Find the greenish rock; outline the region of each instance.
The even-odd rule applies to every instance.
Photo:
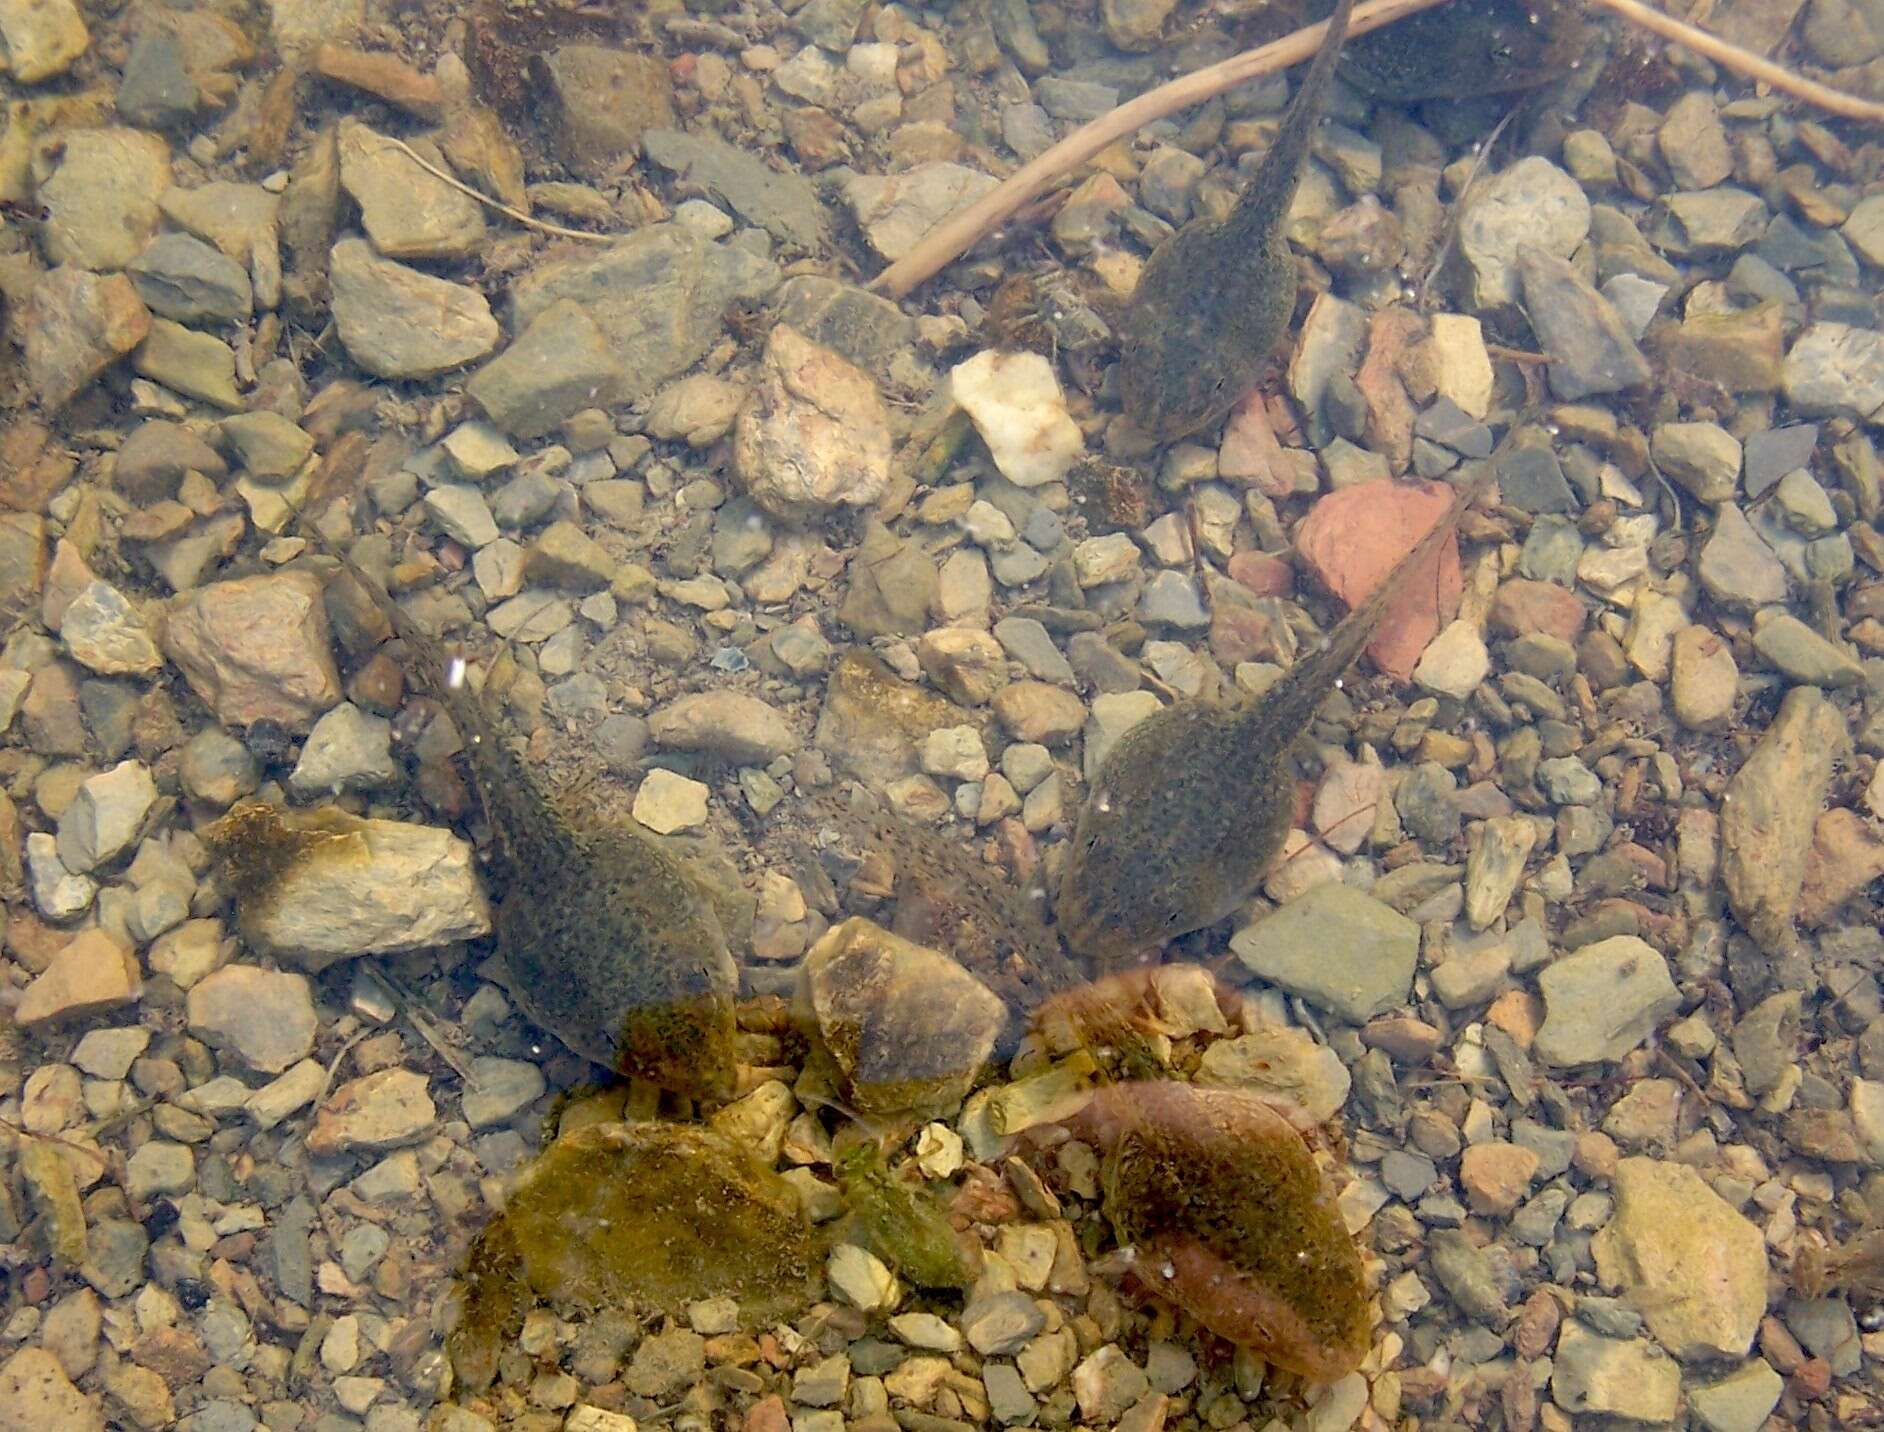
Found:
[[[558,1138],[525,1173],[500,1216],[479,1238],[470,1256],[465,1313],[447,1345],[461,1378],[472,1387],[488,1385],[498,1357],[534,1297],[588,1308],[627,1307],[654,1313],[710,1298],[731,1298],[747,1326],[791,1316],[815,1297],[819,1250],[797,1194],[786,1180],[759,1166],[739,1143],[717,1132],[675,1124],[601,1122]]]
[[[668,129],[651,129],[642,136],[643,151],[654,164],[674,174],[679,180],[725,204],[747,222],[759,226],[781,242],[813,254],[824,246],[828,223],[827,212],[810,182],[795,171],[771,168],[755,153],[736,147],[712,135]]]
[[[1854,657],[1829,641],[1801,620],[1784,611],[1769,608],[1756,615],[1753,639],[1755,647],[1767,661],[1793,681],[1802,684],[1834,689],[1858,685],[1864,681],[1864,669]]]
[[[940,576],[934,560],[916,544],[902,540],[880,521],[871,518],[858,551],[849,565],[850,586],[838,613],[840,619],[861,637],[912,635],[926,629],[939,600]]]
[[[517,437],[530,438],[547,434],[573,414],[612,394],[621,377],[616,359],[601,329],[579,303],[565,299],[550,305],[526,327],[517,340],[473,375],[465,389],[496,426]]]
[[[263,410],[232,415],[217,426],[221,440],[233,452],[249,475],[267,480],[287,478],[297,473],[314,451],[315,443],[311,435],[279,413]]]
[[[1707,1432],[1758,1432],[1776,1405],[1784,1386],[1784,1379],[1764,1358],[1753,1358],[1736,1371],[1715,1381],[1692,1386],[1687,1391],[1690,1411]]]
[[[887,1167],[881,1145],[873,1138],[861,1137],[837,1150],[833,1163],[846,1209],[845,1234],[880,1257],[888,1266],[917,1287],[967,1289],[974,1284],[981,1270],[978,1250],[953,1227],[940,1200],[921,1185],[909,1181]]]
[[[153,317],[148,335],[133,352],[132,363],[136,372],[183,394],[232,411],[243,407],[245,402],[235,387],[235,356],[229,345],[210,335],[189,329],[171,320]]]
[[[1253,973],[1357,1025],[1400,1005],[1408,996],[1418,956],[1420,937],[1416,923],[1365,893],[1333,881],[1318,886],[1232,937],[1231,949]]]
[[[1669,974],[1665,958],[1649,944],[1633,935],[1621,935],[1589,944],[1547,967],[1537,979],[1546,1004],[1546,1017],[1537,1034],[1533,1050],[1546,1064],[1561,1067],[1619,1059],[1646,1039],[1661,1022],[1673,1016],[1680,1008],[1680,996]]]

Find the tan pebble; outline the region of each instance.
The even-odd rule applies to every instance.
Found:
[[[1461,1158],[1460,1179],[1474,1210],[1481,1213],[1502,1215],[1510,1213],[1524,1196],[1537,1170],[1539,1158],[1532,1150],[1504,1142],[1491,1142],[1467,1148]]]

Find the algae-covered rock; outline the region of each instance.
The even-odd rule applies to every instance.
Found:
[[[756,1163],[739,1143],[714,1131],[672,1124],[607,1122],[585,1126],[556,1140],[526,1172],[499,1219],[480,1238],[467,1267],[465,1308],[450,1349],[460,1377],[469,1382],[480,1372],[487,1382],[497,1353],[516,1327],[532,1293],[550,1302],[663,1310],[710,1298],[732,1298],[749,1325],[791,1316],[815,1297],[820,1254],[798,1196],[789,1183]]]
[[[938,1117],[959,1106],[991,1052],[1008,1014],[1001,1000],[947,955],[905,939],[862,917],[852,917],[829,931],[807,954],[802,969],[797,1004],[798,1021],[818,1040],[844,1098],[859,1112],[871,1116],[909,1113]]]
[[[1301,1135],[1272,1103],[1240,1091],[1193,1087],[1176,1081],[1112,1085],[1099,1091],[1074,1126],[1104,1149],[1103,1207],[1121,1243],[1136,1248],[1135,1267],[1158,1270],[1147,1291],[1176,1305],[1227,1341],[1250,1348],[1273,1364],[1321,1381],[1334,1381],[1355,1369],[1370,1344],[1367,1298],[1361,1259],[1329,1187]]]
[[[865,1136],[838,1150],[834,1164],[846,1207],[849,1235],[915,1286],[927,1288],[969,1288],[981,1271],[978,1251],[953,1227],[939,1201],[926,1189],[905,1180],[888,1167],[880,1143]]]

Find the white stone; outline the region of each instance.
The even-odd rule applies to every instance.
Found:
[[[1484,680],[1491,670],[1489,653],[1474,623],[1462,618],[1452,622],[1437,635],[1423,653],[1413,673],[1414,681],[1426,690],[1464,701]]]
[[[1431,320],[1431,342],[1435,360],[1435,379],[1439,394],[1450,399],[1463,411],[1475,419],[1483,419],[1489,409],[1493,393],[1494,379],[1492,364],[1482,336],[1482,326],[1477,318],[1465,315],[1435,314]]]
[[[1067,410],[1064,397],[1051,364],[1044,356],[1030,352],[1013,353],[987,350],[956,366],[951,373],[952,396],[969,414],[1003,476],[1018,486],[1033,487],[1060,480],[1084,450],[1083,436]]]
[[[832,1249],[827,1266],[827,1282],[840,1299],[867,1313],[894,1307],[897,1300],[897,1282],[891,1270],[872,1253],[854,1244],[840,1243]]]

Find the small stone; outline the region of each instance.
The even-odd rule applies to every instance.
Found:
[[[1714,529],[1703,547],[1697,569],[1703,586],[1713,601],[1738,610],[1750,610],[1785,601],[1789,590],[1785,567],[1737,506],[1729,502],[1716,509]]]
[[[893,261],[907,253],[942,220],[980,197],[998,182],[993,176],[967,166],[934,160],[900,173],[884,175],[854,174],[843,180],[843,193],[872,247],[884,258]]]
[[[1475,1212],[1500,1216],[1509,1215],[1526,1194],[1538,1168],[1539,1158],[1532,1150],[1513,1144],[1494,1141],[1469,1147],[1462,1154],[1459,1178]]]
[[[1064,744],[1080,731],[1086,720],[1086,708],[1077,696],[1061,687],[1038,681],[1009,682],[993,699],[993,709],[1003,728],[1014,740],[1052,747]]]
[[[1073,1388],[1082,1418],[1090,1424],[1110,1424],[1118,1421],[1129,1408],[1150,1391],[1150,1384],[1144,1372],[1115,1344],[1105,1344],[1083,1359],[1073,1371]]]
[[[1473,271],[1473,306],[1482,309],[1515,303],[1521,291],[1517,271],[1521,246],[1540,246],[1550,254],[1568,256],[1582,243],[1590,228],[1591,208],[1580,184],[1544,158],[1531,155],[1477,185],[1457,227],[1460,250]]]
[[[649,733],[657,744],[670,749],[707,752],[735,764],[761,766],[796,751],[798,742],[780,711],[755,696],[728,690],[713,690],[685,695],[649,715]]]
[[[212,246],[186,233],[167,233],[159,236],[132,261],[127,271],[140,297],[153,312],[182,323],[210,325],[245,320],[255,308],[248,269]]]
[[[1483,682],[1490,670],[1490,655],[1475,623],[1456,619],[1440,631],[1421,656],[1412,674],[1414,682],[1424,689],[1463,701]]]
[[[1537,979],[1546,1003],[1546,1015],[1533,1046],[1538,1058],[1559,1067],[1619,1059],[1646,1039],[1660,1022],[1677,1012],[1681,1002],[1662,955],[1639,937],[1623,935],[1589,944],[1547,967]]]
[[[1753,637],[1754,645],[1763,657],[1794,682],[1831,689],[1837,689],[1860,684],[1864,679],[1864,669],[1854,657],[1828,641],[1816,631],[1789,613],[1769,607],[1756,614]]]
[[[1706,1432],[1759,1432],[1776,1405],[1784,1387],[1784,1380],[1765,1359],[1753,1358],[1733,1373],[1715,1381],[1691,1386],[1686,1390],[1690,1409]]]
[[[996,1293],[972,1299],[963,1311],[960,1321],[962,1332],[972,1347],[984,1357],[1010,1356],[1020,1351],[1045,1325],[1045,1315],[1030,1295],[1018,1291]]]
[[[157,233],[162,218],[158,201],[173,179],[167,144],[160,136],[125,127],[69,128],[62,134],[55,171],[38,186],[36,197],[47,213],[41,240],[51,261],[104,273],[125,268]],[[18,17],[22,6],[8,5],[5,13]],[[2,29],[0,35],[11,49],[11,37]],[[45,15],[58,10],[35,6]]]
[[[56,1427],[61,1432],[104,1432],[105,1420],[96,1404],[71,1383],[54,1354],[42,1347],[24,1347],[13,1353],[0,1368],[0,1432],[45,1432]],[[0,36],[11,40],[11,32],[0,24]]]
[[[303,798],[318,794],[387,789],[397,784],[403,772],[391,751],[392,727],[388,719],[366,713],[350,702],[344,702],[319,718],[303,747],[301,757],[288,779],[289,788]]]
[[[707,821],[709,789],[706,785],[662,768],[656,768],[647,775],[637,792],[633,808],[634,819],[662,836],[699,828]]]
[[[1668,111],[1657,134],[1660,151],[1678,187],[1689,190],[1707,189],[1727,179],[1734,170],[1728,139],[1712,94],[1700,90],[1687,92]]]
[[[1524,816],[1492,818],[1473,826],[1467,858],[1465,904],[1466,918],[1475,930],[1485,930],[1503,916],[1537,838],[1536,825]],[[1455,963],[1450,958],[1441,969]]]
[[[1663,473],[1681,485],[1702,502],[1712,505],[1732,500],[1736,494],[1742,466],[1742,444],[1714,422],[1662,423],[1655,428],[1651,444],[1652,455]]]
[[[1419,926],[1367,894],[1341,884],[1322,884],[1267,917],[1238,931],[1231,941],[1232,951],[1257,975],[1358,1025],[1403,1003],[1408,996],[1419,950]]]
[[[141,972],[135,955],[115,938],[98,928],[84,930],[59,950],[48,965],[24,990],[14,1012],[14,1020],[22,1029],[85,1019],[134,1002],[141,992]]]
[[[306,976],[233,963],[211,973],[191,988],[187,997],[188,1024],[192,1033],[250,1070],[277,1075],[311,1053],[318,1025],[310,985]]]
[[[385,1149],[412,1142],[431,1129],[437,1115],[423,1074],[395,1067],[378,1071],[342,1084],[319,1110],[307,1138],[308,1151],[324,1158],[360,1149]]]
[[[1518,269],[1523,281],[1525,306],[1549,362],[1548,373],[1552,393],[1571,401],[1596,394],[1621,391],[1647,383],[1654,374],[1621,317],[1607,300],[1578,275],[1567,261],[1527,243],[1518,249]]]
[[[474,1128],[485,1128],[506,1123],[541,1098],[547,1087],[542,1070],[535,1063],[479,1055],[472,1060],[473,1083],[466,1087],[462,1100],[462,1110],[465,1120]]]
[[[889,1268],[871,1252],[854,1244],[840,1243],[832,1249],[826,1268],[826,1277],[833,1291],[846,1303],[867,1313],[879,1312],[896,1304],[898,1291],[897,1280]]]
[[[1627,1418],[1638,1422],[1667,1423],[1675,1420],[1680,1398],[1680,1372],[1677,1365],[1646,1339],[1614,1339],[1598,1334],[1574,1318],[1565,1324],[1558,1340],[1550,1388],[1557,1405],[1572,1413]]]
[[[425,273],[376,254],[364,239],[343,239],[333,247],[329,267],[333,293],[331,309],[337,332],[351,359],[369,372],[381,378],[428,378],[479,360],[496,349],[502,333],[481,292]]]
[[[1713,731],[1724,728],[1731,719],[1738,693],[1739,672],[1730,648],[1715,632],[1698,625],[1688,625],[1675,634],[1671,657],[1671,701],[1677,720],[1689,730]]]
[[[1803,415],[1842,415],[1870,421],[1884,410],[1884,332],[1825,321],[1808,326],[1788,351],[1784,361],[1783,390],[1794,411]]]
[[[241,729],[262,720],[275,720],[293,730],[307,730],[316,716],[342,700],[341,682],[329,647],[323,584],[312,572],[290,571],[217,583],[190,593],[169,616],[163,634],[164,649],[223,724]]]
[[[780,323],[768,335],[761,380],[738,418],[733,446],[733,469],[756,505],[783,520],[801,523],[841,506],[866,506],[878,500],[888,484],[891,443],[887,414],[873,377],[840,355]]]
[[[100,276],[74,264],[59,266],[36,280],[26,305],[23,342],[26,376],[46,413],[58,411],[115,362],[138,347],[149,334],[151,317],[128,280],[121,275]]]
[[[157,797],[157,788],[148,768],[135,760],[128,760],[84,782],[60,818],[57,846],[60,862],[73,873],[88,874],[119,859],[136,838]]]
[[[1084,451],[1083,437],[1070,416],[1052,366],[1039,353],[987,350],[953,368],[950,379],[953,398],[966,410],[1004,477],[1018,486],[1029,488],[1060,480]]]

